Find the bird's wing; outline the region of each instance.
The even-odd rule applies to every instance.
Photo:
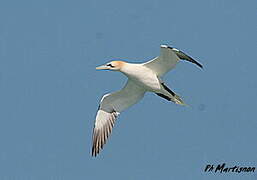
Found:
[[[96,156],[100,151],[103,147],[103,146],[106,142],[111,132],[114,125],[116,119],[120,112],[131,106],[136,103],[144,96],[145,90],[142,88],[136,85],[133,81],[129,80],[128,80],[126,84],[122,90],[109,94],[104,95],[100,103],[97,113],[94,127],[93,134],[92,156]]]
[[[158,76],[162,76],[169,71],[174,68],[179,60],[180,59],[189,61],[196,64],[200,67],[202,68],[202,65],[200,64],[192,58],[187,55],[181,51],[177,49],[165,45],[161,45],[160,56],[157,57],[152,60],[148,61],[149,62],[144,63],[144,65],[154,71]]]

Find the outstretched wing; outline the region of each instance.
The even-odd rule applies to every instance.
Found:
[[[131,106],[136,103],[144,96],[145,90],[142,88],[136,85],[133,81],[129,80],[128,80],[126,84],[122,90],[109,94],[104,95],[100,103],[100,104],[96,117],[93,133],[93,135],[92,156],[96,156],[100,151],[103,147],[104,144],[106,143],[107,139],[111,133],[113,127],[116,119],[120,112]]]
[[[175,48],[170,47],[168,47],[174,51],[172,52],[176,52],[175,53],[180,59],[188,61],[195,64],[201,68],[203,68],[203,66],[191,57],[186,54],[183,52]]]
[[[178,50],[174,48],[170,47],[166,45],[161,45],[160,56],[157,57],[152,60],[148,61],[149,62],[144,63],[145,66],[153,70],[158,76],[162,76],[169,71],[175,67],[177,63],[180,59],[189,61],[196,64],[200,67],[202,68],[202,65],[200,64],[192,58],[187,55],[181,51]]]

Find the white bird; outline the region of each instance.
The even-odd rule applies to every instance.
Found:
[[[181,98],[174,92],[167,87],[161,79],[164,74],[173,69],[180,59],[192,62],[202,68],[202,65],[181,51],[166,45],[161,45],[160,56],[157,57],[145,63],[138,64],[134,64],[122,61],[113,61],[101,66],[100,66],[95,69],[103,69],[108,70],[119,71],[126,75],[128,78],[126,85],[120,90],[116,92],[104,95],[102,98],[98,109],[94,126],[93,135],[92,156],[96,156],[100,151],[103,147],[107,140],[111,132],[114,125],[116,119],[121,112],[129,107],[133,105],[143,98],[145,92],[151,92],[155,93],[159,96],[180,105],[185,105]]]

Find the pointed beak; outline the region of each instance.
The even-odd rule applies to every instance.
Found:
[[[108,70],[110,68],[108,66],[104,65],[96,67],[97,70]]]

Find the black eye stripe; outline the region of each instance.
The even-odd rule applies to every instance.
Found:
[[[107,64],[107,66],[114,67],[112,64]]]

